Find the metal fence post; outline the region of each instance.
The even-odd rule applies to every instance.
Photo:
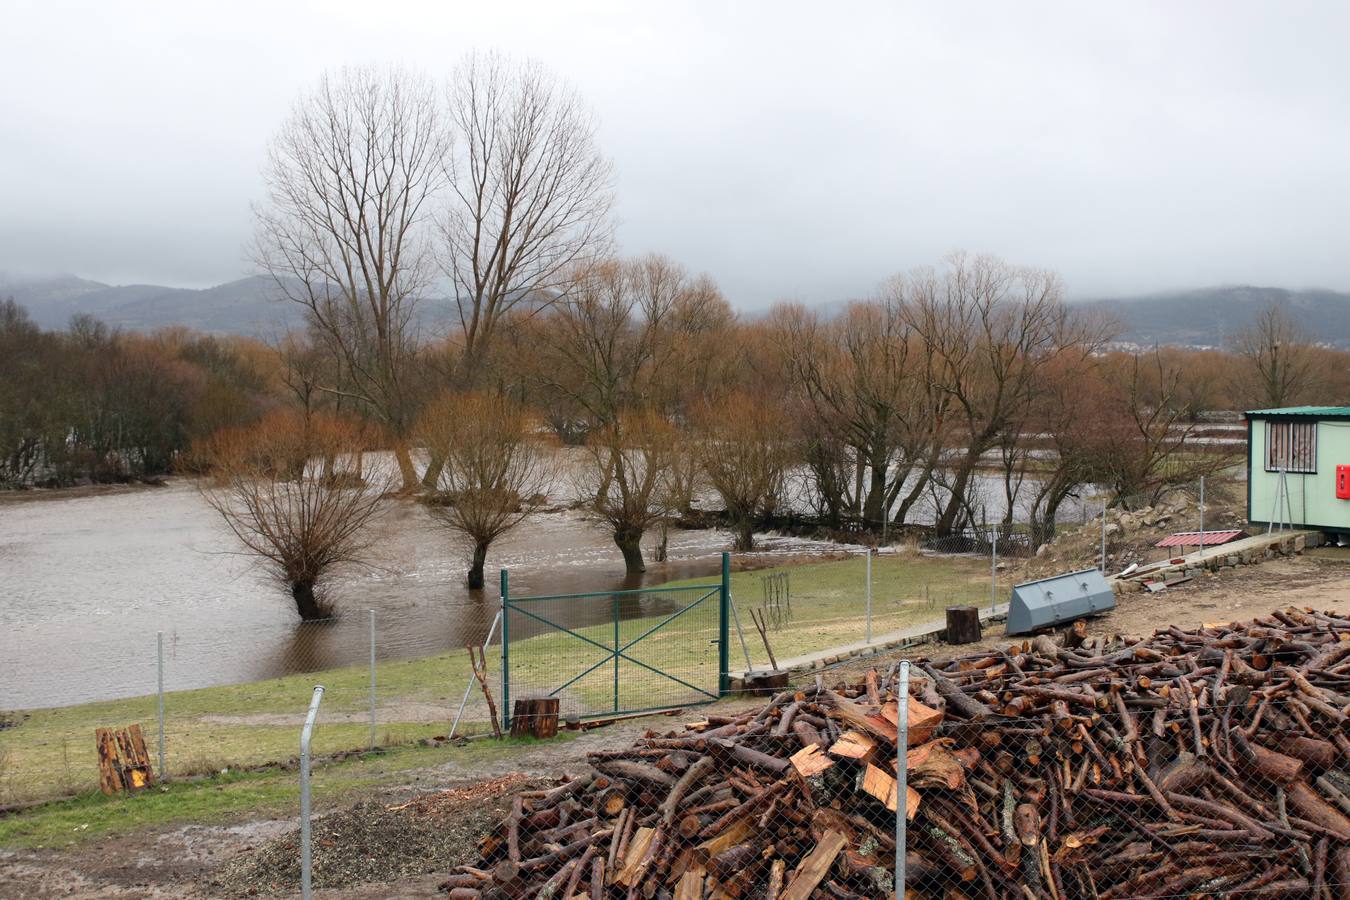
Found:
[[[1199,553],[1203,564],[1203,552],[1205,545],[1205,526],[1204,522],[1205,500],[1204,494],[1205,482],[1203,474],[1199,480],[1199,525],[1200,529],[1199,538]]]
[[[730,692],[729,656],[730,572],[729,553],[723,551],[721,561],[721,577],[719,597],[718,648],[719,682],[719,696],[723,696]]]
[[[897,775],[896,786],[897,792],[895,830],[895,895],[898,900],[904,900],[906,873],[905,867],[907,826],[907,731],[910,664],[907,660],[900,663],[897,711],[897,752],[896,765]]]
[[[509,597],[508,569],[502,568],[500,572],[500,588],[502,641],[501,662],[502,706],[501,715],[503,732],[509,731],[510,723],[509,633],[509,617],[508,613]]]
[[[869,546],[866,550],[866,587],[865,591],[866,601],[866,643],[871,644],[873,637],[872,619],[873,615],[872,596],[872,550]]]
[[[376,615],[374,609],[369,609],[370,661],[369,665],[370,685],[370,749],[375,750],[377,743],[377,714],[376,710],[377,698],[376,645]]]
[[[997,563],[998,527],[999,526],[995,525],[992,533],[991,548],[991,579],[990,583],[991,597],[991,616],[997,604]]]
[[[1105,575],[1107,571],[1106,560],[1107,534],[1107,503],[1103,502],[1101,518],[1101,561],[1100,566],[1101,572]]]
[[[159,775],[161,782],[166,779],[165,724],[164,678],[163,633],[161,630],[157,634],[157,709],[158,731],[158,753]]]
[[[613,623],[613,639],[614,643],[613,666],[613,712],[617,714],[619,710],[620,652],[620,615],[619,594],[612,594],[611,600]]]
[[[310,741],[324,690],[323,685],[315,685],[311,701],[302,731],[300,743],[301,837],[301,891],[303,900],[309,900],[312,896],[312,858],[310,812],[311,801],[310,794]]]

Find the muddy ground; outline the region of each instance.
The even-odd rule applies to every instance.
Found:
[[[677,727],[677,720],[656,716],[592,730],[569,741],[523,748],[490,762],[478,761],[470,768],[452,761],[406,772],[398,785],[375,790],[360,800],[361,806],[328,811],[329,824],[317,823],[318,855],[331,855],[317,897],[350,899],[433,896],[445,870],[473,856],[473,839],[499,815],[511,789],[584,771],[586,754],[593,749],[625,745],[650,728],[661,730]],[[67,850],[0,851],[0,897],[203,897],[294,894],[294,819],[231,822],[142,832],[88,843]],[[1350,612],[1350,561],[1337,553],[1280,560],[1206,576],[1161,594],[1133,594],[1122,597],[1116,610],[1091,622],[1094,633],[1146,634],[1171,623],[1187,628],[1209,622],[1248,619],[1291,604]],[[493,785],[444,802],[441,809],[393,811],[387,809],[431,792],[465,788],[517,773],[522,776],[498,791]],[[987,630],[981,645],[947,648],[943,652],[962,652],[1007,641],[1000,625]],[[853,678],[858,668],[879,663],[875,659],[830,671],[828,680]],[[383,880],[369,884],[355,884],[365,873]],[[736,701],[732,706],[753,706],[756,701]],[[315,867],[324,872],[325,861],[320,857]],[[346,880],[345,887],[321,887]]]

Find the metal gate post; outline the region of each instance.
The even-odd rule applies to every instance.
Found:
[[[723,696],[730,692],[729,660],[729,620],[730,598],[730,568],[729,553],[723,551],[721,561],[721,579],[719,599],[718,648],[719,679],[718,694]]]
[[[502,704],[501,716],[503,732],[509,732],[510,726],[509,630],[509,585],[507,569],[503,568],[500,572],[500,583],[502,642],[501,660]]]
[[[908,705],[910,666],[909,661],[901,661],[899,671],[899,686],[897,700],[897,752],[896,765],[897,773],[896,788],[897,792],[895,830],[895,897],[899,900],[905,899],[907,824],[907,751]]]
[[[619,710],[620,648],[620,617],[619,594],[611,595],[614,649],[613,662],[613,712],[617,714]]]
[[[159,631],[157,635],[157,692],[158,750],[159,778],[162,783],[166,779],[164,681],[163,632]]]
[[[865,639],[868,644],[872,644],[872,550],[869,546],[866,550],[866,561],[865,572],[866,584],[865,588],[866,610],[866,618]]]
[[[377,715],[376,711],[377,699],[376,646],[376,630],[375,609],[369,609],[369,649],[370,661],[369,665],[370,687],[370,750],[375,750],[377,743]]]

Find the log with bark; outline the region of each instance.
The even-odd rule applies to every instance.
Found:
[[[1350,616],[1288,608],[1249,623],[1162,629],[1144,640],[1090,635],[1080,629],[940,662],[923,660],[912,673],[907,747],[908,896],[1070,900],[1185,896],[1327,898],[1350,896]],[[455,871],[446,885],[481,897],[702,898],[892,897],[898,715],[895,666],[851,684],[781,691],[761,708],[732,715],[712,715],[673,732],[649,732],[632,746],[592,752],[593,774],[549,790],[523,793],[510,816],[479,844],[483,859]]]

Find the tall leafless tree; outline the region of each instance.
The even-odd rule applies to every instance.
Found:
[[[339,361],[344,383],[327,385],[326,390],[349,395],[385,427],[393,440],[405,491],[418,484],[407,441],[416,412],[413,387],[418,349],[414,313],[432,272],[430,222],[436,197],[444,184],[449,138],[440,118],[435,87],[422,76],[399,69],[346,68],[324,75],[316,89],[302,97],[270,145],[266,167],[267,201],[256,210],[255,256],[285,298],[304,307],[314,332]]]
[[[1310,342],[1296,321],[1282,304],[1272,302],[1259,313],[1254,323],[1235,337],[1236,350],[1247,362],[1251,378],[1255,383],[1254,389],[1247,392],[1255,402],[1270,408],[1276,408],[1294,404],[1310,386],[1314,373],[1314,356]]]
[[[463,365],[468,379],[501,323],[516,309],[545,307],[568,288],[570,270],[606,251],[611,234],[611,165],[596,145],[596,121],[576,92],[535,62],[515,62],[496,54],[472,54],[455,71],[448,90],[448,111],[455,142],[450,171],[453,188],[449,210],[444,218],[442,266],[451,279],[464,341]]]

